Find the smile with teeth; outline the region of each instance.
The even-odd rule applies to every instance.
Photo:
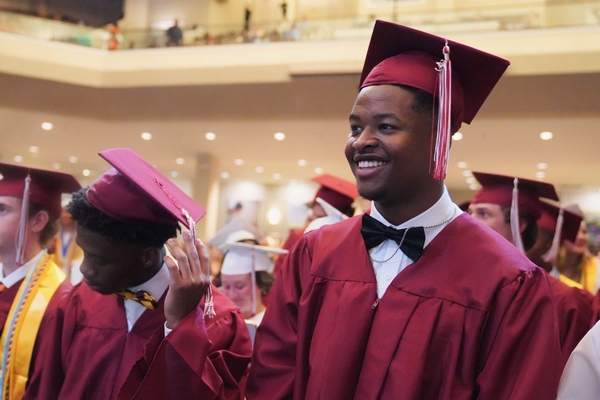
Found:
[[[359,161],[358,163],[358,167],[361,168],[372,168],[381,166],[386,164],[386,162],[378,161]]]

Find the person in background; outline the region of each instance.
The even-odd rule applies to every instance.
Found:
[[[504,59],[434,35],[384,21],[376,21],[359,84],[360,89],[349,116],[350,134],[344,151],[361,196],[372,200],[372,212],[320,228],[301,237],[287,256],[271,292],[272,297],[256,336],[246,395],[249,400],[260,399],[549,399],[555,398],[560,372],[560,353],[557,322],[547,275],[502,237],[464,213],[451,200],[444,183],[451,137],[464,122],[470,123],[510,63]]]
[[[244,243],[240,241],[228,241],[223,247],[225,254],[221,271],[222,291],[241,311],[245,319],[259,325],[263,318],[266,306],[262,299],[268,295],[274,281],[273,270],[273,263],[268,254],[288,253],[284,250],[263,246],[252,243]]]
[[[47,356],[43,366],[48,373],[42,376],[36,398],[72,400],[139,399],[189,399],[193,398],[240,399],[239,382],[245,374],[251,351],[250,338],[241,313],[224,295],[210,285],[206,251],[195,235],[195,223],[206,213],[202,208],[150,164],[129,149],[110,149],[99,154],[114,167],[102,175],[89,187],[76,192],[67,207],[77,225],[77,242],[84,252],[84,259],[80,269],[85,280],[70,293],[62,320],[58,320],[51,332],[55,332],[53,353]],[[174,239],[180,223],[190,229],[183,232],[185,253]]]
[[[577,236],[573,241],[566,239],[560,251],[556,262],[558,270],[564,275],[570,279],[580,284],[591,293],[595,295],[600,287],[600,273],[599,262],[597,258],[591,255],[588,249],[588,242],[587,227],[585,222],[583,213],[579,207],[573,205],[567,209],[581,216],[582,219]]]
[[[51,371],[45,370],[40,362],[55,344],[49,334],[53,321],[63,313],[63,299],[72,287],[65,275],[52,259],[44,247],[55,234],[61,210],[61,193],[68,193],[81,187],[76,179],[68,174],[23,166],[0,163],[0,290],[0,320],[1,338],[0,357],[1,361],[0,387],[2,391],[1,399],[21,399],[26,390],[35,390],[35,381],[44,374],[51,375]]]
[[[469,211],[473,217],[488,226],[508,240],[531,259],[535,252],[538,241],[538,220],[553,219],[555,226],[559,213],[559,207],[552,211],[552,215],[546,215],[546,211],[551,211],[540,201],[540,197],[558,201],[558,196],[553,185],[548,183],[502,175],[474,172],[473,175],[482,186],[474,196],[469,207]],[[557,362],[561,369],[566,363],[569,356],[577,344],[594,323],[594,312],[592,306],[592,296],[586,291],[567,285],[557,278],[548,273],[548,278],[551,285],[559,326],[559,336],[563,359]],[[574,226],[570,215],[567,215],[567,224],[560,223],[566,228]],[[567,233],[567,237],[572,237],[577,233],[571,229]],[[543,268],[549,273],[551,268]],[[556,238],[560,240],[561,231]]]
[[[358,196],[358,192],[355,184],[329,174],[322,174],[311,179],[320,185],[313,199],[309,204],[310,212],[305,225],[300,228],[291,230],[288,236],[281,246],[285,250],[290,250],[304,233],[309,224],[314,220],[318,218],[326,217],[327,213],[321,204],[315,200],[319,198],[345,215],[349,217],[353,216],[355,211],[353,205],[354,201]],[[284,261],[286,255],[280,255],[275,264],[274,274],[276,275]]]
[[[179,20],[175,18],[173,26],[172,26],[166,30],[167,42],[167,47],[176,46],[181,46],[183,43],[183,33],[179,25]]]
[[[70,212],[69,214],[63,206],[59,220],[59,231],[55,237],[55,250],[52,255],[55,263],[60,267],[70,280],[72,284],[76,284],[80,282],[82,278],[79,267],[83,259],[83,252],[76,243],[76,223],[72,220]]]

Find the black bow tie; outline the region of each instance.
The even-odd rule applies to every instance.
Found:
[[[400,250],[414,262],[419,259],[423,252],[423,248],[425,241],[425,233],[423,227],[413,227],[406,229],[396,229],[386,226],[367,214],[363,214],[361,231],[366,247],[368,250],[377,246],[387,239],[393,240],[400,245]]]

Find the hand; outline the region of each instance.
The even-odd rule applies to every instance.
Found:
[[[208,253],[202,243],[198,238],[194,244],[190,231],[185,230],[182,235],[185,243],[185,253],[174,239],[168,239],[167,244],[178,264],[174,262],[171,256],[167,255],[164,259],[170,274],[170,280],[169,289],[165,301],[165,315],[167,328],[172,329],[192,311],[196,309],[210,284]]]

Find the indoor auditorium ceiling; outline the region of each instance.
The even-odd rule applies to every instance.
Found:
[[[268,183],[288,182],[292,179],[308,179],[316,174],[315,169],[352,179],[343,154],[343,148],[349,132],[347,118],[357,91],[358,75],[314,76],[295,77],[290,83],[118,89],[99,89],[44,81],[4,74],[0,76],[0,161],[14,162],[14,156],[22,156],[21,163],[71,172],[84,182],[92,180],[108,168],[95,153],[113,147],[131,147],[167,174],[177,173],[181,179],[191,179],[196,168],[195,154],[211,153],[218,162],[218,173],[227,173],[230,180],[247,179]],[[453,189],[468,189],[464,169],[516,175],[536,179],[536,173],[544,172],[546,180],[564,188],[600,188],[600,73],[538,76],[507,76],[502,79],[472,124],[461,129],[463,139],[453,143],[447,184]],[[553,132],[553,139],[546,141],[540,140],[540,132]],[[51,122],[54,128],[47,132],[40,127],[43,122]],[[285,141],[273,139],[276,132],[285,133]],[[140,138],[143,132],[152,133],[152,139],[147,141]],[[211,142],[204,137],[208,131],[217,137]],[[89,177],[82,176],[84,168],[90,171]],[[243,165],[235,165],[235,159],[243,159]],[[466,168],[459,168],[458,162],[466,162]],[[77,157],[76,163],[69,162],[69,157]],[[306,160],[306,165],[299,165],[299,160]],[[541,163],[546,164],[546,169],[539,169]]]

